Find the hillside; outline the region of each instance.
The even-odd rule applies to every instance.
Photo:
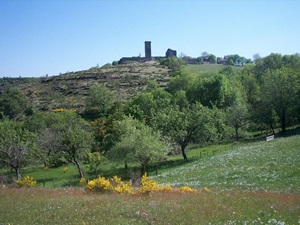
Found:
[[[199,159],[200,151],[206,151],[205,148],[196,153],[192,149],[195,160],[186,165],[179,166],[173,169],[167,170],[154,178],[160,183],[170,182],[172,186],[178,186],[187,185],[197,187],[208,187],[212,189],[238,189],[250,191],[268,191],[291,192],[299,193],[300,181],[300,135],[290,136],[292,137],[279,138],[269,142],[263,141],[253,143],[234,145],[230,148],[223,146],[210,146],[209,148],[217,151],[220,153],[210,157]],[[206,154],[203,152],[202,155]]]
[[[21,90],[26,95],[29,104],[35,106],[38,110],[48,111],[57,108],[61,108],[74,109],[81,113],[84,107],[84,101],[90,86],[95,85],[103,85],[114,91],[120,100],[128,99],[145,89],[149,80],[157,81],[161,87],[166,86],[169,79],[169,69],[158,64],[158,62],[148,62],[146,63],[134,63],[104,68],[92,68],[88,70],[67,73],[56,76],[36,78],[4,78],[0,79],[0,91],[4,91],[7,86],[12,86]]]

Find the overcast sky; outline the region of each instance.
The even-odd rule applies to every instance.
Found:
[[[152,56],[163,56],[168,48],[177,50],[178,54],[183,53],[189,56],[196,57],[205,51],[221,57],[228,54],[238,54],[247,58],[252,58],[255,53],[266,56],[272,53],[291,54],[300,53],[300,1],[296,0],[251,0],[243,0],[239,1],[229,0],[106,0],[17,0],[0,0],[0,77],[20,77],[54,75],[71,71],[85,70],[97,65],[102,65],[119,59],[124,56],[144,56],[144,41],[152,41]]]

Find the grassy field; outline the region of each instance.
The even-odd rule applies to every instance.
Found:
[[[46,170],[38,169],[26,171],[40,182],[47,176],[46,187],[54,187],[54,178],[58,188],[42,188],[41,183],[39,188],[16,188],[0,187],[0,224],[275,224],[300,224],[300,134],[285,138],[279,138],[269,142],[257,142],[245,144],[211,146],[201,149],[197,148],[188,150],[190,161],[182,164],[181,156],[174,157],[167,163],[160,165],[157,177],[154,171],[150,172],[151,178],[162,184],[170,182],[172,186],[190,185],[198,189],[197,193],[155,193],[147,195],[99,194],[92,194],[79,187],[65,187],[78,182],[77,173],[74,167],[69,166],[67,172],[63,172],[64,167]],[[122,165],[106,163],[102,167],[102,172],[107,175],[122,173]]]
[[[155,178],[158,182],[171,182],[172,186],[181,185],[187,185],[197,187],[209,187],[215,189],[237,189],[253,191],[259,191],[300,192],[300,135],[296,135],[288,138],[279,138],[269,142],[258,142],[247,144],[236,145],[230,150],[222,152],[214,156],[200,160],[195,160],[187,165],[183,165],[163,173]]]
[[[94,194],[88,193],[81,189],[19,189],[1,188],[0,197],[0,224],[8,224],[12,225],[23,224],[63,225],[70,224],[165,224],[258,224],[299,224],[300,214],[299,204],[300,200],[300,194],[257,192],[227,191],[208,192],[200,191],[197,193],[155,193],[149,196],[106,194]]]
[[[188,64],[187,66],[191,71],[196,73],[198,74],[202,74],[212,72],[218,72],[227,67],[225,66],[227,65],[217,64]],[[244,67],[233,66],[235,67],[231,67],[235,70],[240,70]]]

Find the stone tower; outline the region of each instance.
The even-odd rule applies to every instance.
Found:
[[[145,58],[147,59],[151,59],[152,55],[151,57],[151,41],[145,41]]]

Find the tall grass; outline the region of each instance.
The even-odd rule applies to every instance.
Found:
[[[208,192],[202,191],[195,193],[158,193],[148,196],[132,195],[110,194],[91,194],[81,189],[26,189],[0,188],[0,224],[11,225],[28,224],[32,225],[39,224],[48,225],[83,224],[190,224],[188,225],[198,224],[299,224],[300,214],[299,204],[300,200],[300,194],[253,192],[246,193],[239,191]]]

